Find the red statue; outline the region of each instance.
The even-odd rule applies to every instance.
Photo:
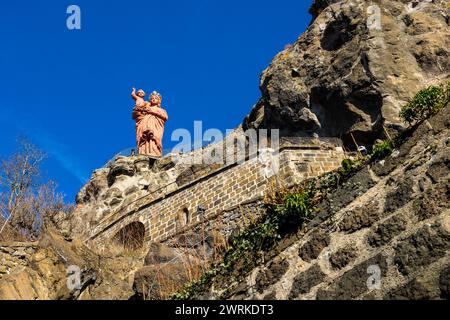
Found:
[[[136,140],[139,154],[147,155],[155,157],[162,157],[162,141],[165,123],[168,118],[166,111],[161,106],[162,97],[158,92],[154,91],[149,97],[149,102],[144,101],[145,93],[142,89],[138,90],[137,95],[134,87],[130,96],[137,102],[133,110],[132,117],[136,122]]]

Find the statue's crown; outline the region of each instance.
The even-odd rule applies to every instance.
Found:
[[[161,94],[156,91],[153,91],[150,96],[157,96],[161,101],[162,97]]]

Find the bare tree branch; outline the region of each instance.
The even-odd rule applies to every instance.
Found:
[[[64,202],[63,196],[56,191],[56,183],[49,181],[45,184],[40,183],[40,166],[47,155],[23,137],[18,140],[18,148],[17,152],[8,158],[0,160],[0,208],[1,212],[0,219],[0,236],[5,231],[7,224],[12,232],[18,233],[31,240],[37,238],[39,235],[45,220],[52,220],[52,216],[61,211],[67,211],[68,207]]]

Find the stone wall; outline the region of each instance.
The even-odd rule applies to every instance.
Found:
[[[156,192],[123,207],[115,214],[111,215],[94,229],[90,239],[103,244],[107,239],[111,239],[119,230],[134,221],[139,221],[145,225],[146,232],[145,237],[147,241],[162,241],[176,234],[182,229],[188,229],[200,223],[205,223],[211,220],[217,220],[217,216],[222,216],[222,224],[231,225],[242,217],[240,212],[227,216],[225,213],[240,205],[253,199],[260,199],[268,189],[275,177],[279,184],[290,185],[311,177],[316,176],[339,167],[344,157],[344,153],[341,147],[337,146],[336,140],[333,144],[321,142],[302,144],[296,139],[284,141],[281,145],[277,159],[279,165],[277,174],[270,178],[271,173],[270,166],[259,157],[251,157],[243,163],[239,164],[235,163],[220,168],[182,186],[174,190],[170,188],[161,188]],[[170,190],[167,194],[160,190]]]

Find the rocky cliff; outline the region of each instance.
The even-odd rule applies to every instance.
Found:
[[[310,10],[314,18],[309,27],[292,46],[278,54],[261,76],[260,86],[262,97],[244,122],[244,127],[258,127],[279,128],[287,135],[312,135],[341,137],[348,147],[354,147],[350,134],[354,135],[358,143],[370,144],[382,133],[384,124],[391,131],[400,130],[402,125],[398,115],[401,106],[421,88],[428,84],[447,78],[449,69],[449,31],[448,8],[445,1],[397,1],[393,0],[373,1],[326,1],[316,0]]]
[[[132,287],[134,272],[142,267],[145,252],[137,251],[132,252],[110,246],[108,250],[99,250],[85,246],[80,240],[61,236],[60,232],[53,229],[46,229],[40,241],[32,243],[0,243],[0,300],[22,300],[97,299],[127,299],[134,294]]]

